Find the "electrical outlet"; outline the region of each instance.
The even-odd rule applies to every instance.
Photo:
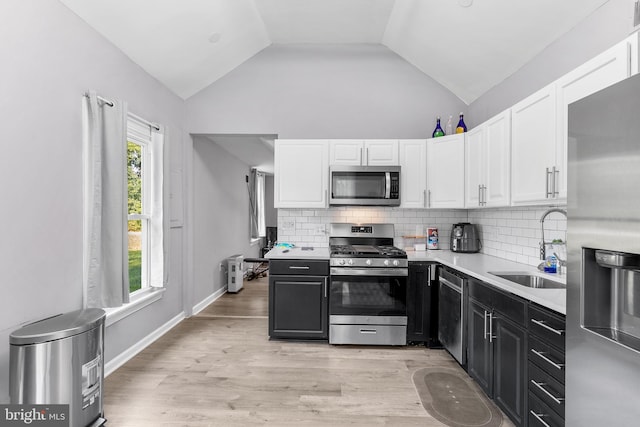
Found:
[[[285,220],[287,221],[282,221],[281,225],[283,230],[295,230],[295,221],[293,220]]]

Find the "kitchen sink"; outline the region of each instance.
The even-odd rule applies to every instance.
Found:
[[[553,289],[562,289],[566,288],[566,285],[544,277],[527,273],[513,272],[489,272],[489,274],[505,279],[520,285],[532,288]]]

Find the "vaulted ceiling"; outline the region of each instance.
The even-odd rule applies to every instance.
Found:
[[[356,43],[383,44],[448,89],[466,103],[470,103],[512,74],[608,0],[293,0],[60,0],[149,73],[182,98],[186,99],[219,79],[272,43]]]

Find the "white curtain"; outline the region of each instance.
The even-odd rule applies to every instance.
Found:
[[[85,290],[84,307],[117,307],[129,301],[127,221],[126,127],[127,105],[123,101],[113,100],[113,106],[99,99],[95,91],[91,91],[83,99],[83,136],[84,220],[84,262],[83,277]]]
[[[152,201],[149,240],[149,253],[151,269],[149,273],[149,285],[153,287],[162,287],[167,283],[168,275],[168,268],[166,268],[166,260],[168,255],[166,249],[170,246],[163,241],[168,237],[168,216],[165,216],[164,195],[164,174],[163,174],[165,158],[164,153],[164,132],[162,129],[158,132],[152,131],[151,143],[149,148],[152,152],[153,165],[151,165],[152,171],[152,191],[151,199]],[[167,217],[167,221],[163,220]]]
[[[265,175],[261,172],[256,172],[256,184],[255,189],[256,197],[257,219],[258,236],[262,237],[266,236],[265,204]]]

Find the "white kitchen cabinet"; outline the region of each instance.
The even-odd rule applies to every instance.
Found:
[[[440,137],[427,140],[427,208],[464,208],[465,198],[465,134],[456,134],[448,136]]]
[[[329,145],[327,140],[281,140],[275,140],[274,175],[274,208],[327,208],[328,192],[328,169]]]
[[[568,108],[569,104],[594,93],[626,78],[637,71],[637,33],[635,35],[621,42],[562,77],[556,81],[557,101],[557,128],[556,179],[555,185],[558,193],[558,197],[566,199],[567,189]]]
[[[330,161],[330,165],[368,165],[372,166],[399,165],[398,140],[348,140],[342,139],[329,141]]]
[[[475,128],[467,132],[465,140],[466,182],[466,208],[509,206],[510,200],[511,110],[508,110],[492,118]]]
[[[512,167],[511,196],[513,205],[560,203],[566,201],[567,185],[568,108],[569,104],[617,82],[638,72],[638,34],[634,34],[606,51],[573,70],[551,84],[512,107]]]
[[[554,83],[535,93],[512,107],[512,152],[511,175],[511,199],[513,205],[548,203],[554,199],[554,191],[551,187],[553,170],[556,164],[556,88]]]
[[[426,139],[416,139],[414,140],[399,140],[399,160],[401,168],[401,175],[400,179],[401,187],[401,208],[426,208],[427,182],[427,168]]]

